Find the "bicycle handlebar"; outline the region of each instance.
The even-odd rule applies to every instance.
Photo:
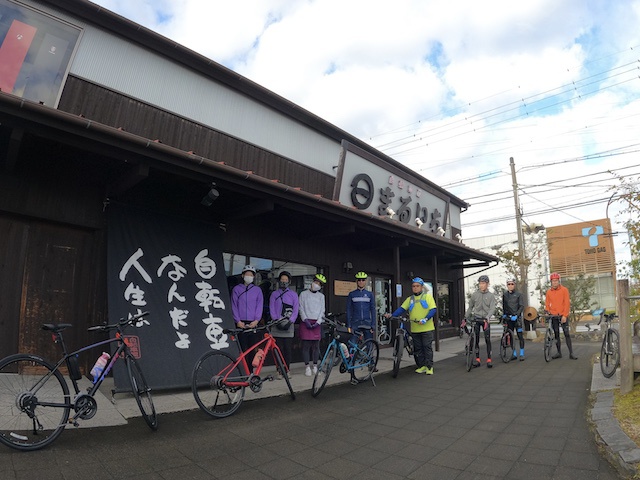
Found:
[[[223,333],[227,333],[235,334],[245,332],[250,332],[255,333],[260,330],[269,329],[287,317],[284,317],[279,319],[273,320],[262,325],[258,325],[252,328],[227,328],[223,329]]]
[[[607,323],[615,318],[619,318],[618,317],[615,313],[610,313],[612,314],[602,314],[597,324],[598,325],[600,325],[602,321],[603,317]]]
[[[107,324],[92,326],[88,327],[87,331],[106,331],[111,330],[128,325],[132,325],[142,318],[150,314],[148,310],[128,318],[122,318],[117,322],[113,324]]]

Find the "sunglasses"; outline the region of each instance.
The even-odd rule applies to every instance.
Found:
[[[507,283],[508,287],[510,285],[515,285],[515,283]]]
[[[364,282],[367,280],[365,279],[357,279],[358,282]]]

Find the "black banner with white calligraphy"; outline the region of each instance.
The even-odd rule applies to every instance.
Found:
[[[192,369],[197,359],[208,349],[223,349],[237,354],[237,346],[222,330],[233,325],[229,295],[221,248],[221,232],[216,226],[176,217],[166,216],[111,203],[108,214],[108,260],[107,277],[109,317],[110,324],[124,317],[148,310],[150,314],[142,325],[127,331],[127,342],[140,364],[149,385],[153,388],[180,388],[190,386]],[[114,379],[117,392],[129,390],[129,382],[124,362],[117,361],[114,368]]]

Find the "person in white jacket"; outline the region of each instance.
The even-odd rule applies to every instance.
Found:
[[[301,320],[299,331],[301,342],[303,360],[305,364],[305,375],[309,376],[317,374],[317,365],[319,358],[320,350],[319,346],[321,337],[322,329],[321,325],[323,321],[325,313],[325,297],[321,290],[327,281],[323,274],[316,274],[309,288],[300,293],[299,298],[299,312]],[[313,364],[313,370],[310,365],[311,360]]]

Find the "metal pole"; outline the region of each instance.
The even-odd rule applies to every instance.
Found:
[[[525,251],[524,236],[522,230],[522,215],[519,201],[518,190],[518,186],[516,177],[515,166],[513,157],[510,157],[510,164],[515,205],[517,228],[519,259],[519,263],[521,290],[525,303],[525,308],[529,303],[527,269],[525,263]]]
[[[629,320],[629,283],[628,279],[617,280],[617,289],[618,295],[617,304],[617,311],[619,323],[620,351],[620,394],[630,393],[633,388],[634,376],[634,366],[632,348],[632,339],[631,324]]]

